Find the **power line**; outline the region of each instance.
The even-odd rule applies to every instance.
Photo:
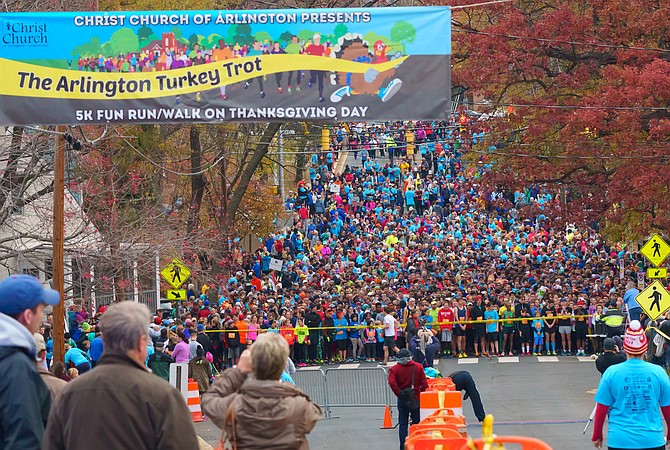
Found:
[[[636,46],[620,45],[601,43],[593,43],[581,41],[575,41],[556,39],[544,38],[528,36],[512,35],[508,34],[487,32],[466,28],[454,29],[454,32],[489,36],[494,37],[499,37],[508,39],[525,40],[530,40],[539,42],[572,45],[588,46],[592,47],[605,48],[624,50],[651,51],[664,53],[666,52],[670,52],[670,49],[664,49],[656,47],[640,47]],[[459,25],[454,25],[455,27],[459,27]]]
[[[652,107],[630,106],[593,105],[547,105],[527,103],[509,103],[487,102],[467,102],[467,104],[472,105],[494,107],[514,107],[525,108],[523,107],[553,109],[560,110],[564,109],[569,110],[604,110],[627,111],[666,111],[670,112],[670,106],[664,107]]]

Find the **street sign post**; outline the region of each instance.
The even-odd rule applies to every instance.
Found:
[[[637,295],[635,299],[640,306],[651,320],[655,320],[670,308],[670,294],[661,282],[655,280]]]
[[[643,256],[645,256],[650,263],[656,267],[660,266],[670,254],[670,245],[663,240],[658,234],[654,234],[644,245],[640,250]]]
[[[647,278],[650,279],[664,279],[668,278],[667,272],[667,268],[665,267],[660,267],[656,268],[648,268],[647,271]]]
[[[177,289],[173,290],[167,290],[166,294],[166,298],[169,300],[186,300],[187,291],[183,289]]]
[[[186,281],[190,277],[191,273],[190,269],[181,262],[178,258],[174,258],[161,272],[161,276],[176,290],[180,288]]]

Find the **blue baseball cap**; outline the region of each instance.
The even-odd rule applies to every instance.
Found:
[[[34,308],[40,304],[51,305],[57,305],[60,301],[60,295],[58,291],[49,288],[45,288],[37,278],[29,275],[11,275],[0,282],[0,313],[12,316],[20,313],[28,309]]]

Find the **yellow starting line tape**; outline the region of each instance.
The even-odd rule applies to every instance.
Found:
[[[435,326],[452,325],[483,324],[489,324],[505,322],[507,325],[511,325],[515,322],[525,321],[530,322],[534,320],[543,320],[574,319],[594,317],[596,315],[578,315],[570,316],[561,315],[557,316],[523,317],[513,318],[491,319],[456,321],[429,322],[424,325],[429,329]],[[316,328],[306,328],[310,331],[327,330],[340,330],[363,329],[373,328],[376,329],[383,329],[383,326],[353,325],[349,326],[320,327]],[[234,329],[228,330],[222,329],[220,330],[206,330],[204,331],[210,333],[225,332],[239,332],[240,330]],[[269,329],[263,328],[258,328],[257,332],[265,332]],[[407,324],[400,324],[400,328],[405,328]],[[295,330],[295,327],[290,327],[289,330]],[[241,330],[243,332],[248,332],[248,330]],[[282,330],[281,326],[278,330]]]

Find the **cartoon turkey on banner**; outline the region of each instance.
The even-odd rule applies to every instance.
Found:
[[[386,102],[398,92],[402,86],[402,82],[399,78],[395,78],[395,70],[397,66],[384,72],[380,72],[372,68],[364,73],[351,73],[337,72],[331,76],[335,84],[344,85],[330,96],[331,102],[338,103],[346,96],[359,94],[378,95],[382,102]],[[400,58],[403,54],[399,51],[390,56],[387,54],[388,48],[382,40],[377,40],[373,45],[371,51],[368,44],[360,34],[348,33],[340,38],[331,55],[334,58],[364,63],[379,64]]]

